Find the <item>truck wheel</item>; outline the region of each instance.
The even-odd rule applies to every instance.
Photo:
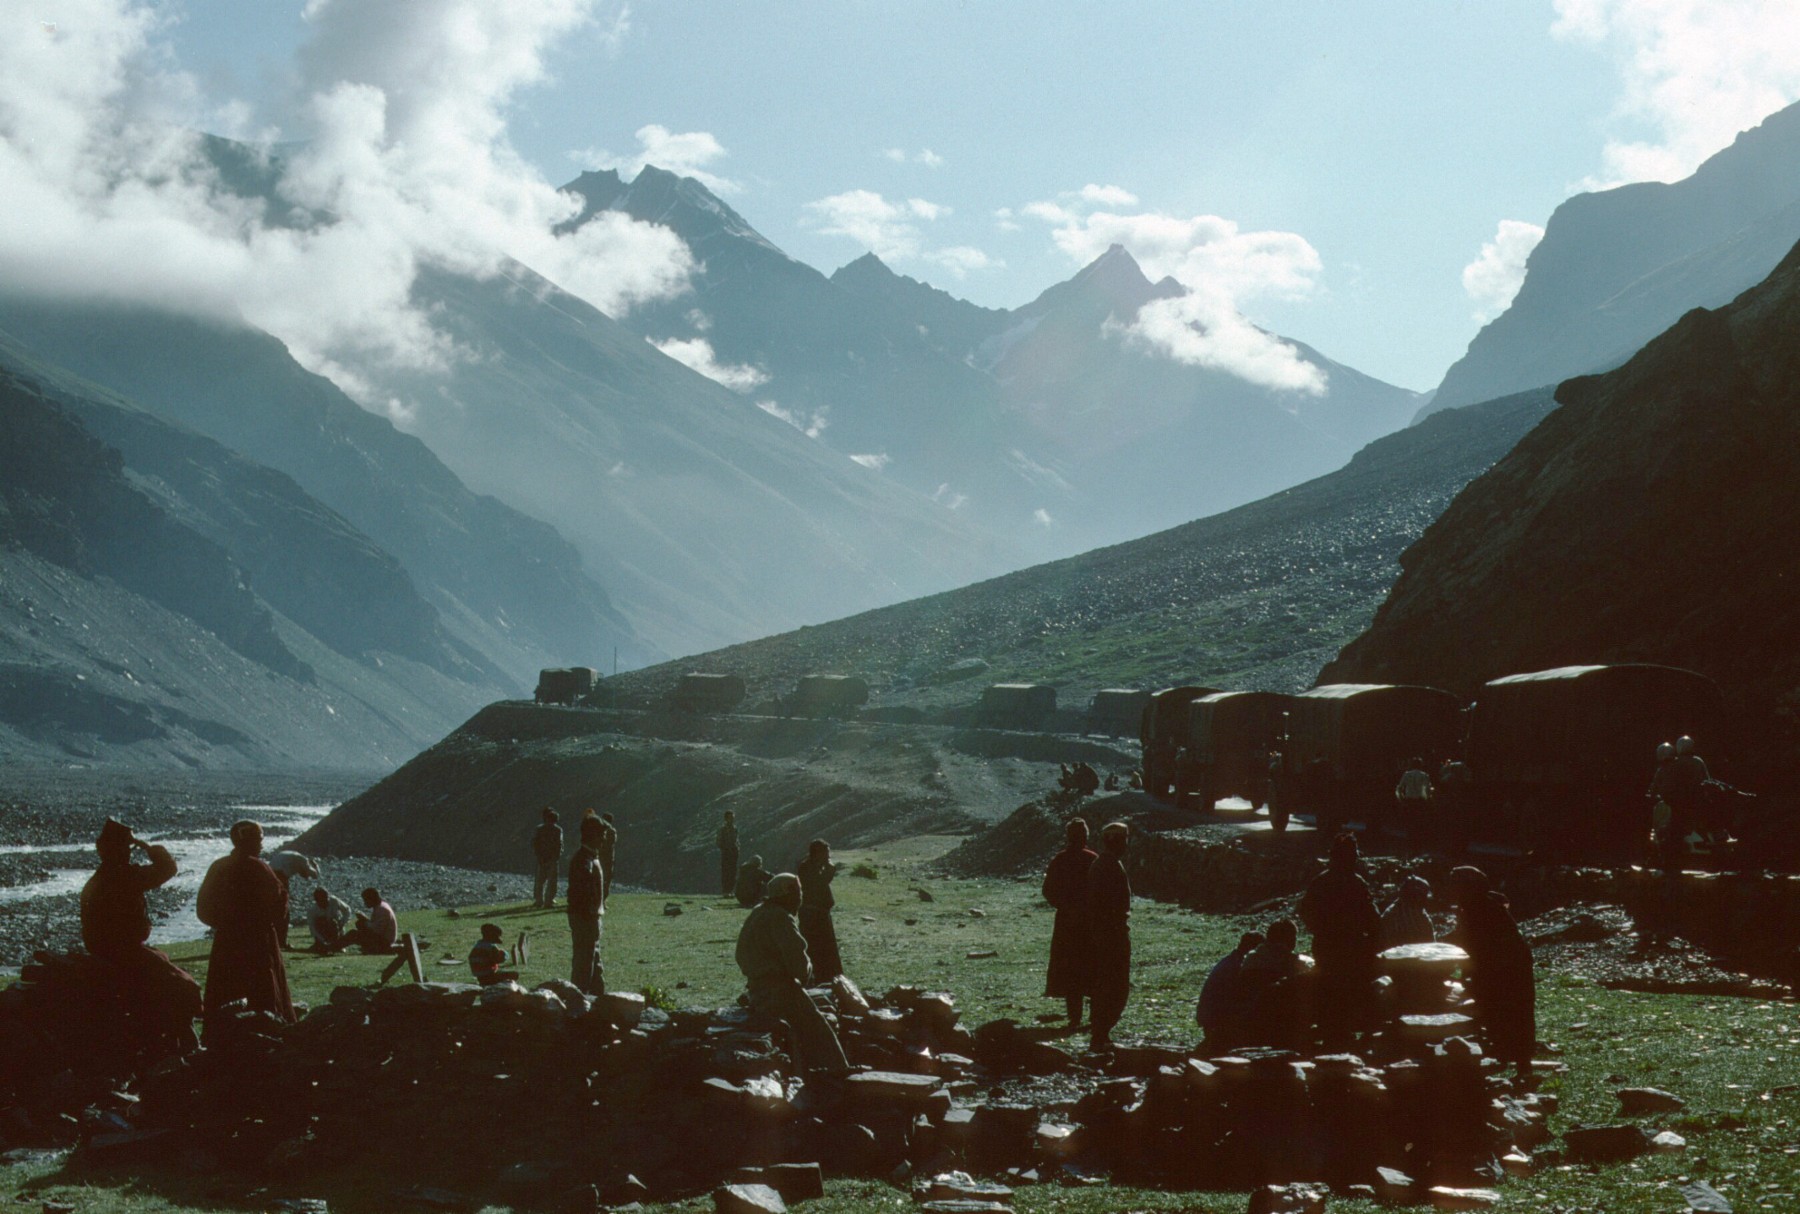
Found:
[[[1269,808],[1271,829],[1276,833],[1285,833],[1289,822],[1289,813],[1284,809],[1271,804]]]

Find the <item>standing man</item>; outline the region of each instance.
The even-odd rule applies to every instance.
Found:
[[[737,830],[733,810],[724,810],[722,823],[715,835],[715,841],[720,853],[720,885],[722,894],[730,896],[734,893],[737,878],[739,849]]]
[[[166,848],[141,841],[120,822],[108,817],[95,844],[100,858],[99,868],[83,887],[79,903],[83,945],[93,957],[115,969],[129,1015],[145,1043],[183,1050],[195,1044],[192,1022],[202,1009],[201,991],[195,980],[160,951],[146,945],[152,927],[145,894],[165,884],[177,874],[177,864]],[[150,863],[142,865],[131,864],[132,850],[141,850]]]
[[[618,833],[612,813],[608,812],[599,815],[603,826],[600,842],[597,849],[602,867],[603,880],[602,899],[603,906],[610,893],[615,878],[616,850]]]
[[[1317,1003],[1321,1038],[1326,1052],[1342,1052],[1348,1049],[1356,1032],[1366,1026],[1368,1007],[1377,970],[1380,918],[1372,895],[1359,871],[1360,857],[1356,836],[1347,832],[1335,837],[1327,867],[1309,886],[1298,907],[1298,915],[1312,935],[1317,969]]]
[[[1087,904],[1091,966],[1089,987],[1090,1005],[1090,1052],[1102,1052],[1112,1049],[1111,1032],[1121,1017],[1128,1000],[1130,985],[1131,947],[1129,923],[1131,890],[1124,864],[1129,834],[1127,824],[1113,821],[1102,829],[1103,850],[1093,862],[1088,875]]]
[[[1465,949],[1470,957],[1464,978],[1474,1004],[1475,1015],[1492,1053],[1504,1064],[1514,1064],[1520,1077],[1530,1075],[1536,1045],[1535,982],[1532,951],[1515,923],[1504,895],[1492,889],[1488,876],[1478,868],[1463,865],[1450,872],[1450,885],[1458,912],[1458,926],[1449,939]]]
[[[797,875],[802,891],[802,899],[798,914],[798,927],[806,944],[815,982],[826,983],[844,973],[832,914],[835,901],[831,886],[837,870],[827,841],[815,839],[810,843],[807,857],[798,866]]]
[[[802,902],[801,882],[796,874],[780,873],[769,879],[766,898],[745,918],[736,944],[735,959],[746,980],[751,1011],[786,1022],[790,1045],[800,1066],[807,1071],[839,1076],[851,1069],[837,1037],[804,988],[814,980],[805,942],[794,920]]]
[[[554,907],[557,893],[558,875],[563,844],[563,834],[556,811],[547,807],[543,810],[542,821],[532,835],[532,848],[536,864],[534,887],[534,906],[539,909]]]
[[[1046,984],[1045,997],[1064,999],[1070,1030],[1080,1028],[1084,998],[1089,994],[1090,949],[1087,900],[1089,872],[1097,856],[1088,846],[1089,828],[1084,819],[1072,818],[1065,827],[1066,847],[1050,861],[1042,886],[1042,895],[1055,911]]]
[[[1426,849],[1426,839],[1433,793],[1432,782],[1422,758],[1414,757],[1396,784],[1395,794],[1399,824],[1406,839],[1409,850],[1415,853]]]
[[[295,1020],[281,949],[281,936],[287,913],[286,899],[279,879],[261,856],[264,834],[258,822],[243,820],[230,827],[231,853],[211,864],[198,893],[197,917],[214,931],[204,995],[204,1012],[210,1022],[220,1008],[242,998],[252,1010],[268,1012],[287,1022]]]
[[[587,994],[604,994],[604,971],[600,956],[600,943],[604,909],[605,877],[599,855],[603,824],[598,817],[585,817],[580,825],[580,846],[570,861],[566,891],[566,908],[572,936],[572,983]]]

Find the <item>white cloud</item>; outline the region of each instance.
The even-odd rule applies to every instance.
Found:
[[[1485,322],[1497,316],[1509,306],[1524,280],[1527,258],[1545,234],[1542,227],[1521,221],[1501,220],[1493,239],[1484,243],[1478,256],[1462,270],[1462,286],[1476,306],[1475,319]]]
[[[799,430],[809,438],[818,438],[828,426],[828,408],[823,407],[807,415],[795,410],[789,410],[773,400],[760,400],[756,402],[758,408]]]
[[[703,337],[650,342],[656,349],[702,375],[736,392],[747,393],[768,382],[770,377],[767,372],[756,366],[741,364],[727,364],[718,362],[709,340]]]
[[[944,158],[929,148],[921,149],[915,153],[908,153],[904,148],[886,148],[882,153],[883,157],[895,163],[915,163],[934,169],[943,166]]]
[[[716,175],[706,167],[728,154],[719,140],[708,131],[674,132],[659,124],[648,124],[634,133],[641,147],[635,155],[620,157],[601,149],[592,149],[571,154],[576,161],[598,167],[615,169],[629,179],[649,165],[683,176],[692,177],[714,192],[726,194],[739,192],[741,187],[736,181]]]
[[[996,221],[996,225],[1000,230],[1010,232],[1020,230],[1021,225],[1017,221],[1012,208],[1003,207],[995,210],[993,216]]]
[[[670,231],[615,215],[561,236],[554,230],[580,207],[525,164],[507,139],[505,116],[518,92],[545,79],[545,49],[589,22],[591,0],[536,0],[499,7],[477,0],[416,4],[401,0],[309,0],[304,13],[312,31],[293,72],[306,141],[280,171],[272,202],[280,223],[265,219],[262,200],[238,199],[225,190],[193,131],[221,114],[238,127],[249,124],[243,107],[209,108],[193,80],[174,66],[159,8],[138,0],[62,0],[54,34],[13,5],[0,10],[0,192],[8,217],[0,227],[0,280],[15,290],[146,303],[272,331],[302,361],[378,407],[387,401],[378,386],[383,367],[440,368],[459,353],[410,298],[415,277],[425,266],[488,277],[505,273],[509,254],[609,312],[683,289],[693,261]]]
[[[1135,207],[1139,201],[1138,197],[1130,192],[1115,185],[1102,185],[1090,183],[1084,186],[1077,193],[1081,201],[1098,206],[1119,207]]]
[[[879,471],[885,469],[891,462],[891,457],[885,453],[872,453],[868,454],[851,454],[848,458],[860,465],[873,470]]]
[[[1002,264],[982,251],[968,246],[932,247],[927,242],[922,224],[932,223],[952,213],[950,208],[918,197],[893,201],[874,191],[859,188],[804,204],[805,222],[823,234],[850,238],[886,262],[922,261],[938,265],[959,279],[972,271],[990,268]]]
[[[958,510],[970,500],[966,494],[956,491],[947,483],[941,483],[932,494],[932,500],[944,505],[951,510]]]
[[[1800,98],[1800,5],[1791,0],[1555,0],[1554,36],[1606,47],[1619,66],[1624,89],[1614,116],[1640,135],[1612,137],[1603,149],[1602,170],[1582,185],[1588,189],[1642,180],[1674,181],[1690,174],[1699,163],[1770,114]]]
[[[1047,509],[1039,508],[1034,511],[1032,518],[1034,522],[1041,526],[1048,527],[1052,525],[1054,520]]]
[[[1132,198],[1129,193],[1113,186],[1091,186],[1059,196],[1058,200],[1029,203],[1021,211],[1051,225],[1054,244],[1078,264],[1090,263],[1114,244],[1125,246],[1152,279],[1171,277],[1188,289],[1185,295],[1150,302],[1132,319],[1115,323],[1111,330],[1138,348],[1181,362],[1225,372],[1266,387],[1317,395],[1325,390],[1325,375],[1289,344],[1251,323],[1241,311],[1246,302],[1263,298],[1298,299],[1310,295],[1323,266],[1316,250],[1299,234],[1276,231],[1242,231],[1236,223],[1215,215],[1183,217],[1158,213],[1087,209],[1090,197]]]

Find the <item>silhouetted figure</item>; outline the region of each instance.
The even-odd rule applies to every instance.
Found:
[[[259,823],[245,820],[234,824],[229,832],[233,851],[210,866],[198,893],[197,916],[214,931],[204,995],[204,1012],[210,1024],[221,1007],[245,999],[252,1010],[268,1012],[285,1021],[293,1021],[294,1015],[281,948],[281,937],[288,911],[280,879],[260,856],[264,834]]]
[[[1317,999],[1320,1037],[1327,1052],[1347,1050],[1355,1033],[1366,1027],[1376,967],[1381,919],[1368,886],[1359,872],[1360,858],[1355,835],[1344,833],[1335,837],[1327,867],[1309,886],[1298,907],[1298,915],[1311,934],[1317,967]]]
[[[468,956],[468,962],[471,974],[476,983],[484,986],[507,982],[517,981],[519,974],[505,970],[508,959],[508,954],[502,943],[503,932],[499,924],[485,923],[480,926],[480,939],[472,948]]]
[[[745,918],[736,944],[735,959],[746,980],[752,1012],[783,1021],[789,1028],[789,1045],[802,1069],[840,1075],[851,1069],[837,1036],[804,989],[814,980],[805,941],[794,921],[803,901],[800,880],[796,874],[780,873],[767,880],[767,897]]]
[[[720,853],[720,881],[721,893],[728,896],[734,893],[738,876],[739,858],[738,834],[733,811],[725,810],[723,820],[715,835],[715,841]]]
[[[831,857],[830,846],[823,840],[812,840],[807,857],[798,865],[797,874],[802,890],[802,899],[798,914],[798,927],[806,943],[815,981],[821,983],[827,982],[844,973],[832,913],[835,901],[831,886],[838,869]]]
[[[1379,947],[1385,949],[1408,944],[1432,943],[1436,938],[1436,928],[1427,908],[1432,894],[1430,885],[1424,878],[1410,874],[1403,882],[1394,903],[1382,914]]]
[[[598,817],[585,817],[580,826],[580,846],[570,861],[566,890],[566,907],[572,942],[571,983],[590,994],[604,994],[604,968],[600,958],[600,946],[604,909],[605,877],[598,851],[604,836],[603,822]]]
[[[1466,866],[1455,868],[1449,877],[1458,915],[1458,926],[1449,938],[1470,954],[1464,982],[1474,1004],[1474,1014],[1494,1056],[1518,1069],[1520,1075],[1530,1074],[1536,1042],[1535,981],[1531,948],[1515,924],[1505,897],[1493,889],[1487,875],[1478,868]]]
[[[295,880],[316,881],[319,876],[319,869],[313,860],[302,853],[283,848],[267,856],[266,860],[281,883],[285,907],[281,935],[281,942],[284,948],[288,946],[288,934],[292,919],[291,887]]]
[[[1196,1022],[1203,1031],[1206,1054],[1216,1056],[1235,1048],[1243,1036],[1245,1020],[1249,1009],[1249,988],[1243,980],[1242,967],[1248,955],[1266,941],[1263,933],[1251,931],[1243,934],[1234,950],[1216,963],[1209,972],[1196,1004]]]
[[[541,824],[534,831],[531,842],[536,867],[534,885],[534,906],[540,909],[554,907],[557,895],[559,871],[563,846],[563,832],[559,824],[559,817],[554,809],[546,807],[543,811]]]
[[[748,908],[758,905],[764,898],[769,875],[764,868],[761,855],[755,855],[738,867],[734,890],[735,896],[740,906]]]
[[[1313,1022],[1313,1011],[1319,997],[1316,986],[1317,971],[1313,959],[1297,952],[1297,929],[1291,921],[1279,918],[1268,926],[1264,941],[1247,953],[1239,969],[1239,993],[1244,1009],[1238,1044],[1293,1049],[1303,1045]]]
[[[1089,827],[1085,821],[1075,817],[1065,827],[1066,845],[1049,863],[1042,885],[1043,898],[1055,909],[1045,993],[1046,997],[1064,999],[1070,1029],[1080,1027],[1084,997],[1089,994],[1091,951],[1088,929],[1088,877],[1097,854],[1088,847]]]
[[[178,873],[177,864],[166,848],[141,841],[122,822],[106,819],[96,843],[100,865],[81,890],[80,905],[82,940],[88,952],[108,967],[133,1025],[145,1045],[164,1045],[183,1050],[194,1043],[192,1021],[203,1011],[200,985],[164,953],[147,945],[152,926],[145,897],[150,890],[163,886]],[[142,850],[149,862],[141,865],[131,863],[132,850]]]
[[[1408,848],[1414,853],[1428,849],[1432,823],[1434,788],[1423,759],[1415,756],[1400,777],[1395,789],[1396,815]]]
[[[615,879],[618,832],[612,813],[606,812],[599,815],[602,826],[602,830],[597,849],[602,868],[603,881],[602,900],[603,906],[611,891]]]
[[[1459,758],[1453,756],[1446,759],[1439,769],[1434,797],[1440,837],[1444,840],[1444,850],[1452,856],[1460,856],[1466,853],[1473,837],[1476,814],[1474,776],[1469,766]]]
[[[1130,985],[1131,947],[1129,919],[1131,890],[1124,864],[1129,834],[1125,822],[1112,822],[1102,829],[1102,849],[1089,870],[1087,897],[1088,926],[1091,955],[1089,984],[1090,1006],[1090,1050],[1103,1051],[1112,1047],[1111,1033],[1121,1017],[1128,1000]]]
[[[329,953],[339,951],[343,946],[344,938],[351,922],[351,913],[348,905],[321,887],[314,889],[308,916],[308,926],[315,951]]]

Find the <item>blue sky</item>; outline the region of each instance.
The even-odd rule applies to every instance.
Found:
[[[1795,52],[1767,50],[1789,28],[1784,3],[1683,0],[1264,0],[1258,3],[874,3],[521,0],[521,7],[579,9],[542,48],[543,77],[506,94],[506,140],[551,183],[608,160],[631,167],[644,145],[718,181],[728,201],[777,244],[826,272],[874,247],[896,268],[982,304],[1015,307],[1070,273],[1109,237],[1122,234],[1154,272],[1216,276],[1247,317],[1364,371],[1417,390],[1431,387],[1506,293],[1538,225],[1580,185],[1680,173],[1800,91]],[[165,37],[211,101],[246,101],[248,126],[304,135],[306,121],[288,105],[310,28],[296,1],[185,0]],[[1472,299],[1463,277],[1505,220],[1514,224],[1488,257],[1485,301]],[[1742,62],[1741,80],[1724,80],[1719,62]],[[1282,234],[1279,242],[1231,242],[1254,233]]]

